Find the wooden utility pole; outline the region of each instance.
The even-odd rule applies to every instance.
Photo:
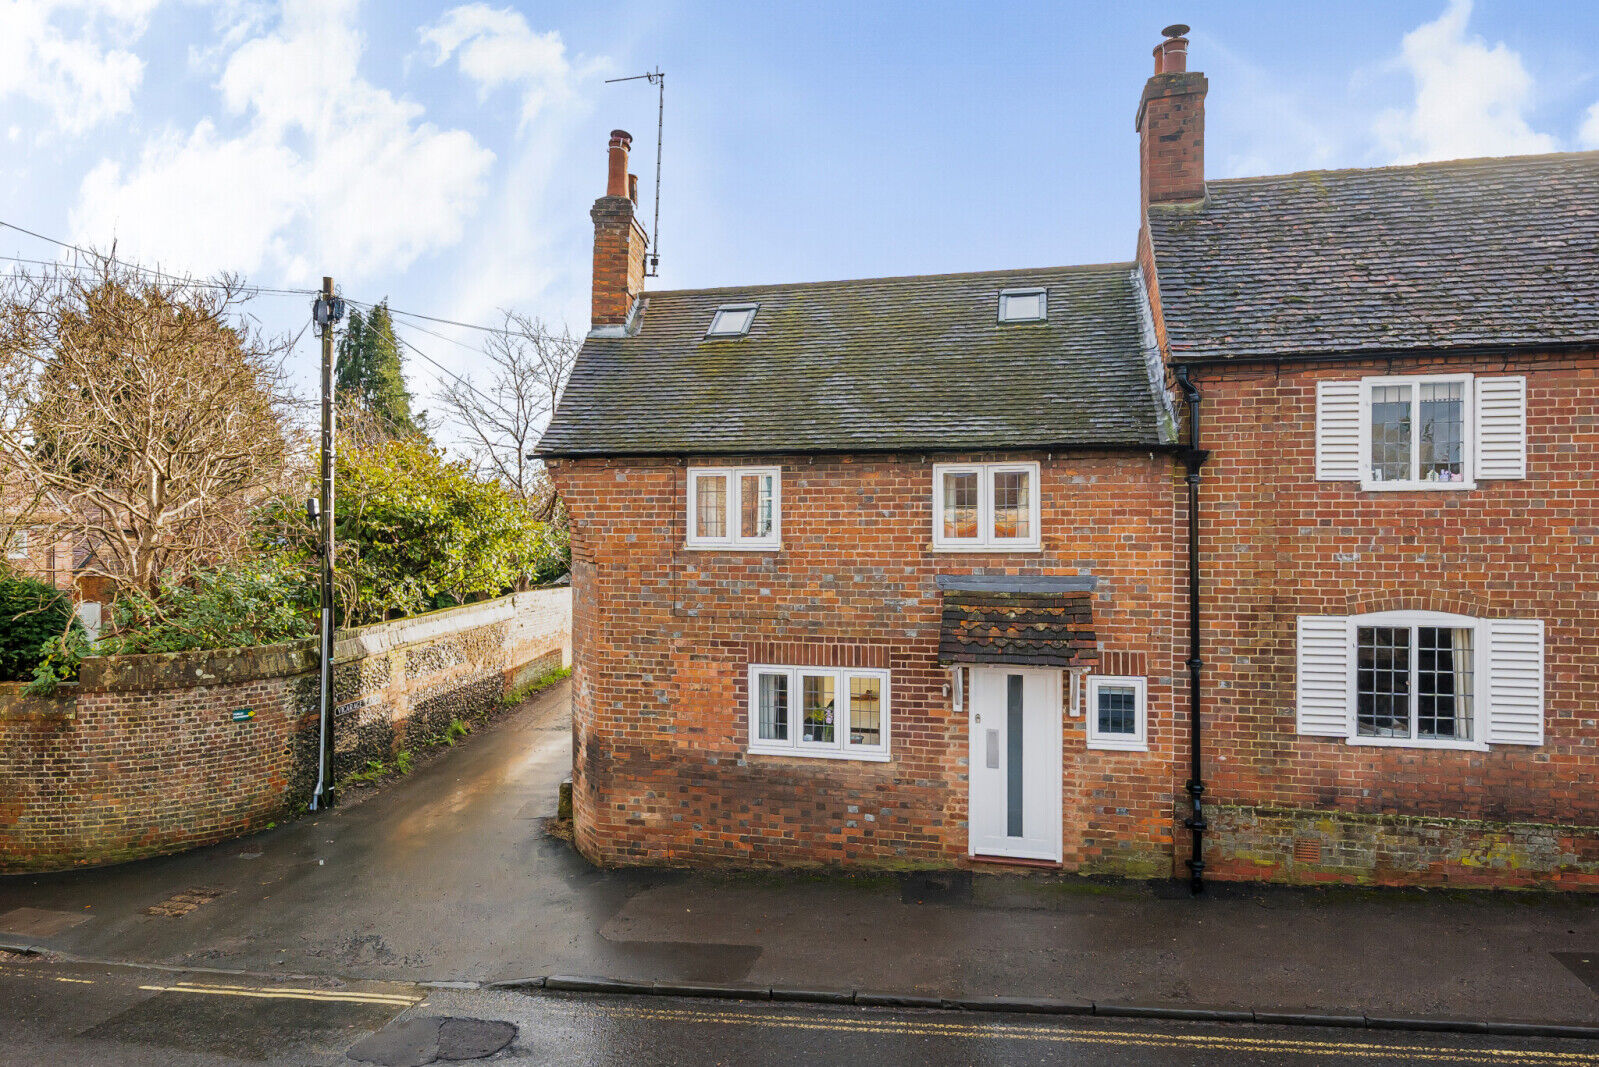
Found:
[[[343,302],[335,296],[333,278],[324,276],[321,295],[314,304],[314,317],[321,330],[321,472],[319,517],[321,525],[320,549],[321,561],[320,603],[321,642],[319,700],[320,720],[317,785],[309,806],[314,812],[334,805],[334,713],[333,696],[334,592],[333,587],[335,536],[334,462],[335,438],[334,375],[334,326],[343,316]]]

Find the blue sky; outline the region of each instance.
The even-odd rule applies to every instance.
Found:
[[[660,66],[668,75],[660,289],[1122,260],[1133,254],[1137,207],[1135,109],[1161,27],[1177,19],[1193,24],[1190,66],[1208,74],[1207,169],[1211,177],[1599,147],[1599,80],[1587,55],[1593,6],[1583,3],[1442,0],[1324,5],[1268,3],[478,3],[312,0],[0,0],[0,220],[177,270],[241,272],[259,285],[311,287],[330,272],[350,296],[444,317],[492,323],[503,306],[586,329],[591,201],[602,191],[608,130],[631,129],[647,214],[652,182],[656,95],[644,82],[606,85],[603,80]],[[408,339],[457,374],[473,369],[474,334],[434,324]],[[297,332],[306,312],[298,298],[260,297],[254,311],[273,329]],[[0,229],[0,255],[50,258],[52,246]],[[438,372],[413,360],[413,387],[426,395]],[[309,372],[313,348],[303,341],[295,361]]]

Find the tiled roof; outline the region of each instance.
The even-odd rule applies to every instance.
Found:
[[[545,455],[666,454],[929,449],[987,449],[1085,445],[1137,446],[1161,443],[1164,405],[1153,389],[1146,359],[1140,296],[1131,264],[651,293],[633,336],[587,338],[560,405],[538,448]],[[1047,287],[1048,322],[999,324],[996,319],[1001,288]],[[715,340],[704,336],[718,305],[759,303],[760,307],[747,336]]]
[[[1345,353],[1401,349],[1599,342],[1599,151],[1211,181],[1203,205],[1155,205],[1148,213],[1172,358],[1181,359]]]
[[[1090,665],[1098,655],[1089,594],[1085,592],[1054,595],[999,593],[948,592],[944,595],[939,663],[996,663],[1061,667]]]

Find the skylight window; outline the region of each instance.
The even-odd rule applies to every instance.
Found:
[[[706,337],[735,337],[747,334],[752,324],[758,309],[758,304],[743,304],[741,305],[725,305],[719,308],[714,315]]]
[[[1003,323],[1014,322],[1030,322],[1045,321],[1047,317],[1047,303],[1046,290],[1039,288],[1002,290],[999,295],[999,321]]]

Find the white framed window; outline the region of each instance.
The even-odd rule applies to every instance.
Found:
[[[1047,320],[1047,291],[1042,288],[1019,288],[1002,290],[999,295],[998,321],[1002,323],[1019,322],[1038,322]]]
[[[1540,620],[1486,619],[1436,612],[1386,612],[1352,616],[1304,616],[1298,620],[1298,733],[1345,738],[1349,744],[1484,750],[1491,744],[1543,744],[1543,624]]]
[[[1455,374],[1388,376],[1318,382],[1316,418],[1316,479],[1359,482],[1366,491],[1474,489],[1479,481],[1526,478],[1526,378],[1518,376],[1490,377]]]
[[[7,558],[11,560],[25,560],[29,558],[29,530],[23,526],[12,531],[7,548]]]
[[[689,468],[687,484],[687,525],[686,548],[773,550],[781,547],[781,475],[778,467],[724,467],[720,468]]]
[[[1128,676],[1090,675],[1087,680],[1087,747],[1095,749],[1134,751],[1147,751],[1147,687],[1145,678]]]
[[[1036,462],[963,464],[935,464],[933,471],[933,548],[954,551],[973,550],[1037,550],[1040,545],[1040,465]]]
[[[852,668],[799,667],[757,664],[749,667],[750,752],[755,754],[811,756],[883,762],[889,760],[890,704],[890,678],[887,670]]]
[[[747,335],[760,306],[754,303],[748,304],[724,305],[717,309],[707,330],[706,337],[735,337]]]

